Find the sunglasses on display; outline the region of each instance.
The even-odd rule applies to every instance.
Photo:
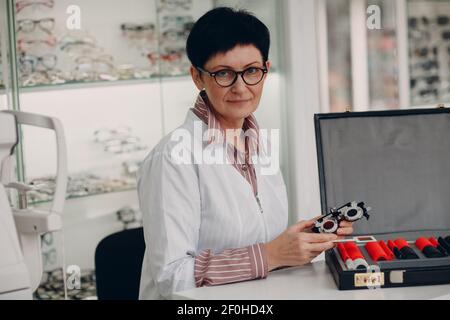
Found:
[[[431,25],[443,26],[447,26],[449,24],[450,20],[449,16],[443,15],[439,15],[435,18],[430,18],[425,16],[419,17],[410,17],[408,20],[408,24],[409,28],[418,28],[420,24],[425,27],[429,27]]]
[[[18,28],[18,32],[30,33],[34,31],[34,29],[35,31],[37,26],[43,31],[49,34],[51,34],[52,30],[54,29],[55,23],[55,19],[51,18],[44,18],[46,19],[34,20],[28,19],[18,20],[17,22]]]
[[[436,60],[428,60],[424,62],[420,61],[412,64],[412,68],[413,68],[416,70],[420,69],[424,71],[429,71],[440,68],[439,67],[439,62]]]
[[[447,31],[443,31],[442,34],[442,39],[446,41],[450,39],[450,31],[446,30]]]
[[[137,24],[125,23],[121,25],[121,29],[124,31],[142,32],[145,31],[152,31],[155,29],[155,25],[153,23],[141,24]]]
[[[422,97],[425,98],[432,97],[437,98],[439,95],[438,89],[427,89],[425,90],[419,90],[418,94]]]
[[[41,0],[33,1],[29,0],[25,0],[23,1],[16,1],[15,6],[17,14],[18,13],[22,11],[24,9],[30,7],[36,8],[38,7],[42,7],[53,8],[54,6],[54,0]]]
[[[131,41],[135,47],[145,47],[150,42],[155,40],[155,25],[151,23],[145,24],[131,24],[127,23],[121,25],[121,29],[124,37]]]
[[[414,54],[418,57],[427,57],[430,52],[435,56],[438,54],[438,50],[436,46],[435,46],[431,48],[426,47],[418,48],[417,47],[414,51]]]
[[[435,75],[433,76],[426,77],[420,78],[414,78],[410,79],[410,88],[412,89],[419,88],[426,89],[431,85],[439,85],[441,80],[439,76]]]
[[[445,26],[449,24],[450,20],[450,18],[447,16],[445,16],[441,15],[436,18],[436,23],[441,26]]]

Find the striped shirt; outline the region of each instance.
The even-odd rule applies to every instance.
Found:
[[[235,249],[228,249],[219,254],[215,254],[210,250],[204,250],[195,257],[195,264],[194,271],[196,287],[217,285],[267,277],[268,269],[267,257],[263,244],[255,244],[247,247]],[[229,142],[229,138],[222,128],[214,114],[214,110],[204,90],[198,96],[195,106],[192,110],[196,116],[202,120],[208,127],[208,143],[219,142],[226,142],[227,158],[238,171],[248,182],[252,188],[255,196],[258,195],[256,172],[251,157],[258,154],[259,150],[259,128],[255,118],[252,114],[244,120],[243,128],[245,151],[239,151],[235,144]],[[222,133],[219,137],[218,132]]]
[[[243,127],[245,151],[240,151],[234,146],[236,145],[227,140],[227,138],[231,139],[237,137],[227,135],[222,128],[219,122],[215,116],[214,111],[208,98],[205,91],[201,91],[195,104],[195,106],[192,110],[196,116],[200,118],[208,127],[209,136],[208,137],[209,143],[217,142],[218,143],[222,143],[224,139],[227,144],[227,157],[229,161],[249,183],[253,189],[255,196],[257,196],[257,184],[255,168],[251,160],[251,158],[259,153],[259,127],[255,118],[252,114],[244,120]],[[221,133],[219,137],[219,132]]]

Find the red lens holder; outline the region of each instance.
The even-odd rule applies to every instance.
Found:
[[[373,261],[385,261],[389,260],[389,258],[385,251],[383,249],[378,242],[370,242],[365,245],[365,248],[369,254]]]

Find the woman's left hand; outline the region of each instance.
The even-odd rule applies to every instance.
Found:
[[[339,227],[337,231],[337,235],[341,237],[350,236],[354,232],[353,227],[353,223],[348,221],[343,220],[343,221],[340,222]]]
[[[346,236],[350,236],[354,232],[353,227],[353,222],[345,221],[347,220],[343,220],[339,223],[339,227],[336,233],[338,235],[340,239],[344,238]],[[309,221],[309,222],[313,223],[323,216],[318,216],[310,220]],[[309,232],[312,232],[312,230],[309,230]]]

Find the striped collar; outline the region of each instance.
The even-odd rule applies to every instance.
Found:
[[[192,110],[196,116],[200,118],[208,127],[208,144],[215,143],[223,143],[223,139],[226,139],[226,135],[214,113],[215,112],[209,99],[205,91],[203,89],[199,94],[194,107]],[[244,121],[242,129],[248,139],[249,150],[245,149],[252,155],[259,154],[259,126],[253,114],[250,114]]]

